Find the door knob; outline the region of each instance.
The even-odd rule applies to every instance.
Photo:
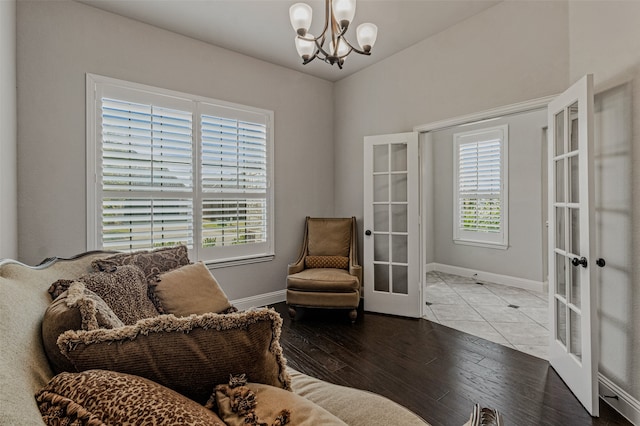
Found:
[[[598,258],[596,261],[596,265],[600,267],[604,267],[606,264],[605,259],[601,258]]]
[[[365,235],[369,236],[371,235],[371,231],[370,230],[366,230],[365,233]]]
[[[582,265],[582,267],[586,268],[588,263],[587,264],[587,260],[585,257],[581,257],[579,260],[577,257],[574,257],[571,261],[572,265],[575,266]]]

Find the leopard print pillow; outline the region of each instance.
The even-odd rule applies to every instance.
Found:
[[[92,370],[79,373],[61,373],[51,379],[49,383],[35,395],[36,400],[44,421],[48,425],[97,425],[133,424],[156,425],[186,424],[197,426],[225,426],[224,422],[212,411],[181,395],[152,381],[136,376],[103,370]]]

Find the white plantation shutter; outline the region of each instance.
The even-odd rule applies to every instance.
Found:
[[[508,129],[506,125],[489,129],[454,134],[454,167],[455,173],[454,204],[454,241],[465,242],[485,244],[507,245],[506,219],[507,215],[506,166]]]
[[[268,260],[273,254],[272,189],[270,183],[272,152],[271,144],[273,116],[271,112],[217,101],[92,75],[87,75],[87,137],[88,176],[96,182],[88,187],[88,248],[120,250],[147,249],[176,244],[185,244],[189,247],[191,256],[198,260],[222,262],[256,259]]]
[[[182,243],[193,248],[193,202],[192,113],[163,107],[156,105],[131,102],[103,97],[100,101],[101,106],[102,166],[102,245],[103,249],[124,250],[151,248]],[[168,198],[168,194],[174,194],[175,198]]]
[[[201,164],[202,210],[202,224],[203,248],[216,248],[234,246],[267,244],[268,235],[268,202],[268,154],[267,145],[269,117],[264,114],[237,110],[216,105],[204,104],[200,106],[201,116],[202,149]]]

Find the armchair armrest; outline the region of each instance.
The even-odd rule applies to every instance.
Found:
[[[297,273],[298,273],[304,270],[304,257],[302,257],[295,262],[288,265],[288,270],[287,274],[290,275]]]

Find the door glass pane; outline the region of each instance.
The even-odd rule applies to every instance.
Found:
[[[565,304],[560,300],[556,299],[556,337],[565,347],[567,343],[566,335],[567,331],[566,319],[567,309]]]
[[[578,150],[578,144],[579,140],[578,137],[579,133],[578,128],[579,121],[578,120],[578,102],[576,102],[569,107],[569,112],[570,122],[569,131],[570,151]]]
[[[560,159],[555,162],[556,174],[556,195],[555,200],[558,202],[564,202],[565,195],[564,194],[564,159]]]
[[[389,184],[388,175],[384,174],[385,175],[373,175],[373,184],[374,202],[384,202],[389,201]]]
[[[566,298],[566,256],[556,253],[556,294]]]
[[[408,294],[408,267],[400,265],[392,265],[393,281],[393,293],[400,294]]]
[[[564,153],[564,111],[559,112],[561,113],[556,114],[555,119],[555,126],[556,130],[555,137],[555,154],[556,156],[560,155]]]
[[[570,342],[569,351],[573,354],[579,359],[581,359],[581,323],[580,325],[581,316],[580,314],[570,309]]]
[[[570,208],[570,240],[571,246],[569,247],[569,251],[579,256],[580,252],[580,222],[579,215],[580,211],[576,208]]]
[[[407,204],[396,204],[391,206],[392,222],[392,232],[407,232]]]
[[[392,261],[399,263],[407,263],[408,256],[407,255],[407,235],[392,235]]]
[[[389,292],[389,266],[386,264],[374,264],[374,290],[376,291]]]
[[[388,149],[388,145],[373,145],[373,172],[388,172],[389,156]]]
[[[401,174],[395,174],[391,175],[391,200],[397,202],[407,202],[407,175],[404,173]]]
[[[374,234],[374,261],[387,262],[389,261],[389,234]]]
[[[579,202],[579,156],[573,156],[568,158],[569,164],[569,202],[575,203]]]
[[[580,291],[581,289],[580,278],[582,266],[579,266],[571,268],[570,271],[571,282],[569,300],[572,304],[579,308],[581,307],[581,296]]]
[[[391,144],[391,171],[407,171],[407,144]]]
[[[565,250],[565,207],[556,207],[556,246],[558,249]]]
[[[389,232],[389,208],[388,204],[384,204],[380,205],[373,205],[374,223],[374,231],[379,232]]]

